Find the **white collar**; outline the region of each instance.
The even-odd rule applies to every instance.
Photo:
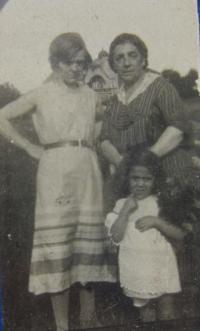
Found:
[[[129,104],[132,101],[140,94],[144,92],[151,83],[160,76],[159,74],[152,72],[146,72],[144,77],[140,84],[133,92],[128,99],[127,101],[126,99],[126,95],[125,90],[123,84],[119,89],[117,95],[119,101],[123,103],[125,105]]]

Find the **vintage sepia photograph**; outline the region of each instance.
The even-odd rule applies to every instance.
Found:
[[[200,78],[198,0],[190,0],[0,0],[0,232],[0,331],[79,331],[83,330],[110,331],[200,331]]]

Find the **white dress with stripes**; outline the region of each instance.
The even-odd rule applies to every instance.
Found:
[[[76,282],[82,283],[104,281],[116,281],[111,273],[106,249],[107,245],[107,237],[102,216],[102,180],[100,171],[98,166],[96,154],[93,149],[79,146],[66,146],[45,150],[40,161],[37,178],[37,197],[35,215],[35,226],[29,287],[30,291],[36,294],[58,292],[68,288]],[[95,104],[95,93],[84,84],[75,89],[71,89],[64,85],[53,82],[48,82],[35,92],[37,100],[37,109],[33,116],[35,127],[41,143],[46,144],[70,140],[85,140],[92,145],[94,138]]]

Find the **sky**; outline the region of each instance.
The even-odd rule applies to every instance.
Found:
[[[184,76],[191,68],[199,69],[199,58],[197,8],[197,0],[70,0],[9,0],[0,12],[0,84],[6,82],[13,83],[22,93],[32,89],[42,83],[50,73],[50,66],[48,60],[48,48],[51,41],[54,37],[63,32],[72,31],[78,32],[82,35],[93,58],[97,57],[99,51],[103,49],[108,50],[110,43],[115,36],[123,32],[129,32],[137,34],[145,41],[149,50],[149,61],[150,67],[156,70],[171,69],[177,70]]]

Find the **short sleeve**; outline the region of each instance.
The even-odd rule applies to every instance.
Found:
[[[190,131],[190,126],[187,120],[186,121],[185,111],[185,107],[178,93],[173,85],[166,80],[162,78],[162,85],[156,98],[156,105],[160,110],[163,116],[167,126],[172,126],[177,128],[181,131],[187,133]]]

